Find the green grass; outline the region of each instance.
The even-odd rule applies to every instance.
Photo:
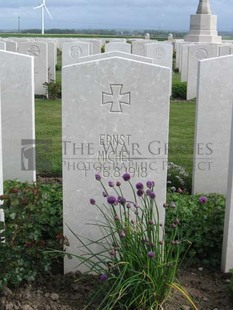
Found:
[[[44,159],[52,160],[52,170],[48,171],[44,171],[43,166],[43,162],[37,160],[37,172],[41,174],[53,175],[60,176],[62,168],[62,145],[61,140],[62,142],[61,119],[61,100],[36,100],[35,114],[36,116],[36,139],[48,140],[52,140],[52,151],[44,155]]]
[[[174,73],[173,71],[172,76],[172,82],[175,83],[180,82],[181,78],[181,74],[179,73]]]
[[[187,172],[192,172],[193,152],[194,136],[195,102],[184,102],[172,101],[170,111],[169,157],[169,161],[171,161],[186,168]],[[53,139],[52,151],[44,158],[49,158],[54,163],[51,171],[44,171],[42,163],[39,161],[37,164],[37,173],[43,174],[61,176],[62,166],[62,147],[61,142],[62,138],[61,127],[61,100],[36,100],[36,139]]]
[[[170,114],[169,139],[169,161],[173,162],[184,167],[187,171],[191,173],[192,171],[193,154],[194,140],[195,113],[195,106],[196,106],[194,102],[187,102],[185,101],[181,102],[175,101],[171,101]]]

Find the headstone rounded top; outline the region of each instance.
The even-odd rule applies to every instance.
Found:
[[[207,14],[211,15],[210,4],[209,0],[199,0],[199,4],[197,10],[197,14]]]

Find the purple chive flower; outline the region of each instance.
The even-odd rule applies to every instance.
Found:
[[[199,199],[199,203],[203,204],[207,203],[208,199],[206,196],[201,196]]]
[[[149,189],[153,188],[152,187],[152,181],[147,181],[147,183],[146,184]]]
[[[126,206],[129,210],[131,208],[131,204],[129,203],[128,202]]]
[[[115,221],[119,221],[120,220],[118,216],[116,214],[114,217]]]
[[[112,205],[114,205],[116,203],[117,199],[113,196],[109,196],[107,199],[107,202]]]
[[[122,177],[123,177],[124,181],[129,181],[130,179],[131,178],[129,173],[124,173]]]
[[[171,209],[172,208],[175,208],[176,206],[175,202],[173,200],[170,204]]]
[[[154,221],[152,220],[150,220],[148,221],[150,225],[154,225]]]
[[[140,182],[136,184],[136,187],[139,191],[139,189],[142,190],[143,190],[144,186],[143,183]]]
[[[175,224],[178,225],[180,224],[180,220],[177,218],[176,217]]]
[[[156,195],[155,193],[151,191],[149,195],[149,196],[151,199],[155,199]]]
[[[150,196],[151,190],[149,189],[146,190],[146,195],[149,196]]]
[[[155,254],[153,251],[149,251],[147,254],[147,255],[150,259],[154,258]]]
[[[108,279],[108,278],[107,274],[101,274],[99,278],[100,281],[103,282],[107,281]]]
[[[140,189],[137,190],[137,195],[140,197],[142,197],[144,193],[144,191]]]
[[[109,183],[109,187],[114,187],[114,183],[111,181],[109,181],[108,185]]]
[[[120,204],[125,205],[126,201],[127,200],[123,197],[118,197],[118,199],[117,199]]]
[[[121,239],[122,238],[125,238],[126,236],[125,231],[122,230],[120,234]]]
[[[176,228],[177,227],[176,223],[172,223],[171,227],[172,225],[172,228]]]
[[[156,244],[155,243],[151,243],[151,247],[154,248],[156,247]]]
[[[116,184],[116,186],[120,187],[121,186],[121,182],[117,181]]]
[[[116,251],[117,250],[113,249],[109,252],[110,256],[116,256]]]
[[[99,174],[95,174],[95,178],[98,182],[99,181],[101,180],[101,176]]]
[[[163,206],[164,208],[168,208],[168,204],[166,203],[164,203]]]
[[[96,203],[97,202],[93,199],[90,199],[90,203],[91,205],[95,205]]]

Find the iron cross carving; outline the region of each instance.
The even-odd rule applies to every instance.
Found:
[[[124,93],[122,92],[123,84],[110,84],[111,93],[108,93],[102,92],[102,105],[111,104],[110,112],[112,113],[117,112],[123,112],[122,109],[122,104],[129,105],[131,104],[131,94],[130,92]]]

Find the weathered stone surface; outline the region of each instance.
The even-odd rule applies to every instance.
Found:
[[[48,47],[47,43],[39,42],[20,42],[18,45],[18,52],[27,55],[33,56],[34,58],[34,68],[35,90],[35,94],[40,95],[47,95],[47,91],[45,87],[44,88],[44,83],[48,82]]]
[[[77,248],[77,240],[68,228],[73,230],[79,235],[95,240],[100,236],[99,229],[85,224],[95,221],[99,221],[103,218],[94,206],[89,207],[89,200],[92,196],[100,205],[103,200],[102,192],[94,176],[96,172],[108,179],[119,179],[126,170],[136,177],[133,182],[143,179],[156,179],[156,192],[161,221],[164,219],[164,208],[162,207],[166,197],[166,163],[167,159],[166,148],[168,137],[169,100],[170,70],[160,66],[117,57],[81,63],[71,66],[63,67],[63,173],[64,205],[63,209],[64,229],[64,234],[68,237],[70,245],[67,249],[67,252],[79,254],[81,250]],[[65,259],[65,272],[74,271],[78,260]],[[125,183],[123,192],[128,193],[130,199],[129,189]],[[111,151],[110,140],[114,144],[115,151]],[[128,150],[123,154],[121,150],[123,145]],[[122,141],[118,142],[117,137],[121,137]],[[141,118],[141,115],[147,115],[147,118]],[[137,146],[137,150],[132,148]]]
[[[35,151],[34,144],[35,134],[34,111],[34,65],[33,58],[29,56],[5,51],[0,51],[0,72],[1,90],[2,130],[3,160],[3,174],[4,180],[11,179],[18,179],[21,181],[27,181],[31,182],[36,180],[35,163]]]
[[[201,60],[216,57],[218,56],[218,44],[192,44],[194,45],[189,45],[188,52],[188,69],[187,90],[187,100],[190,100],[196,98],[197,94],[197,79],[198,65],[198,61]]]
[[[131,44],[127,43],[119,42],[109,42],[111,43],[106,43],[105,46],[105,52],[118,51],[127,53],[131,53]]]
[[[197,101],[195,134],[193,178],[193,193],[220,193],[225,195],[227,191],[227,179],[229,167],[230,134],[231,130],[231,124],[233,89],[233,55],[204,60],[199,62],[198,85],[198,94]]]
[[[64,66],[73,64],[77,63],[77,60],[81,57],[87,56],[90,55],[90,43],[78,41],[74,42],[67,42],[63,43],[62,52],[62,65]]]

